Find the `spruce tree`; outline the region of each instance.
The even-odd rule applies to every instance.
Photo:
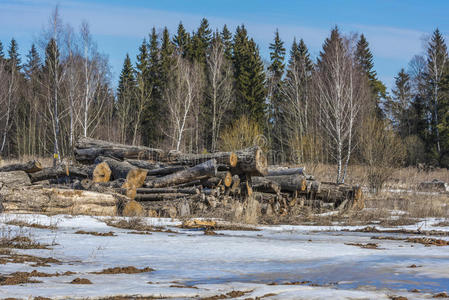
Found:
[[[207,51],[210,46],[210,44],[212,37],[212,31],[209,27],[208,19],[203,18],[197,31],[193,34],[192,41],[192,48],[191,59],[196,61],[201,64],[205,65],[206,59],[206,55]]]
[[[28,79],[34,74],[39,71],[40,67],[40,58],[37,50],[34,43],[31,47],[27,56],[27,62],[24,67],[25,73]]]
[[[369,48],[369,45],[364,35],[362,34],[359,39],[355,53],[356,60],[359,66],[363,73],[365,73],[368,79],[371,90],[373,102],[375,107],[375,113],[379,119],[383,119],[384,115],[381,107],[382,103],[386,98],[386,88],[384,84],[377,78],[377,74],[374,68],[373,60],[373,56]]]
[[[253,39],[248,39],[247,32],[244,25],[238,27],[234,37],[233,50],[233,61],[235,73],[236,85],[236,99],[234,112],[234,116],[238,118],[245,115],[250,119],[258,123],[261,128],[265,128],[265,112],[266,106],[265,99],[266,95],[264,66],[259,54],[259,50]]]
[[[393,97],[388,101],[386,106],[389,110],[394,128],[396,129],[401,137],[404,138],[412,134],[412,109],[411,105],[412,101],[412,97],[410,77],[405,71],[404,69],[401,69],[397,76],[395,78],[395,86],[392,90]]]
[[[440,91],[443,78],[445,77],[446,67],[448,63],[448,57],[447,48],[443,37],[438,29],[436,29],[433,34],[427,48],[427,76],[426,76],[430,97],[429,101],[430,113],[432,117],[431,125],[432,131],[432,137],[433,141],[429,141],[433,144],[436,144],[436,155],[441,155],[441,148],[439,127],[441,126],[439,114],[441,110],[441,100],[443,95]]]
[[[21,62],[20,57],[18,51],[18,45],[15,39],[13,39],[15,38],[11,39],[10,45],[8,51],[9,58],[8,59],[8,63],[10,68],[14,67],[16,70],[20,70],[21,66]]]
[[[284,118],[282,108],[284,106],[282,92],[282,77],[284,73],[285,66],[284,61],[286,51],[284,47],[284,43],[280,38],[278,29],[276,30],[274,40],[269,46],[271,63],[268,68],[269,74],[269,98],[270,104],[268,118],[269,127],[267,128],[268,132],[268,136],[273,148],[277,150],[283,151],[284,134],[283,133],[283,120]]]
[[[224,46],[224,51],[226,59],[231,60],[232,58],[232,34],[227,27],[226,23],[223,27],[223,28],[220,35]]]
[[[133,119],[132,118],[132,113],[135,108],[136,82],[134,72],[135,74],[129,55],[127,54],[123,64],[123,67],[120,75],[118,88],[117,91],[117,112],[120,134],[120,141],[123,143],[130,143],[131,141]]]
[[[160,124],[164,122],[162,117],[163,113],[162,96],[162,89],[163,87],[161,77],[161,62],[160,55],[159,38],[154,27],[153,27],[149,38],[148,71],[148,85],[151,86],[151,98],[150,105],[145,109],[143,119],[143,132],[142,136],[144,145],[149,145],[154,147],[159,144],[163,136],[160,130],[161,128]]]
[[[4,59],[4,55],[3,46],[2,42],[0,40],[0,62]]]
[[[177,33],[173,38],[173,42],[176,47],[183,57],[187,56],[190,50],[189,48],[190,44],[190,36],[188,32],[185,29],[181,21],[178,26]]]

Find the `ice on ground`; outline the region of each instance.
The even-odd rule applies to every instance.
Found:
[[[84,216],[66,216],[20,215],[2,214],[0,218],[0,228],[13,230],[17,226],[3,224],[12,219],[57,226],[57,230],[29,228],[30,233],[38,242],[51,245],[50,250],[16,250],[20,252],[45,257],[53,257],[63,262],[49,267],[32,267],[28,264],[0,264],[0,274],[5,275],[13,272],[37,270],[48,273],[71,271],[77,273],[69,276],[38,278],[42,283],[5,286],[0,286],[0,298],[40,296],[55,298],[73,297],[86,298],[122,295],[136,295],[179,298],[196,298],[224,294],[238,290],[246,293],[240,298],[267,296],[266,299],[320,299],[324,298],[341,299],[354,298],[387,299],[393,295],[402,295],[411,298],[427,297],[431,294],[449,290],[449,247],[428,247],[399,240],[371,240],[372,236],[383,234],[341,231],[345,229],[353,230],[364,226],[261,226],[259,231],[218,231],[215,236],[204,235],[203,231],[178,228],[179,220],[144,218],[148,224],[167,227],[176,232],[154,232],[150,235],[129,234],[130,230],[116,228],[106,225],[107,218]],[[90,273],[117,266],[151,267],[156,271],[147,273],[99,275]],[[440,219],[427,219],[414,226],[399,226],[405,229],[432,228]],[[116,236],[96,236],[74,234],[79,230],[105,232],[113,231]],[[75,285],[68,283],[76,277],[86,278],[92,281],[93,285]],[[377,242],[379,249],[365,249],[353,244],[363,244]],[[289,285],[293,282],[307,282],[301,285]],[[409,293],[416,288],[422,293]]]

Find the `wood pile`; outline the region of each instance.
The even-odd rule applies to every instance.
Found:
[[[306,175],[303,168],[293,168],[268,166],[265,153],[257,146],[233,152],[220,152],[208,154],[189,154],[146,147],[124,145],[87,138],[80,138],[75,147],[75,163],[71,165],[61,165],[54,168],[42,168],[39,162],[11,165],[0,168],[0,210],[13,212],[74,213],[86,213],[110,215],[118,214],[169,217],[213,215],[214,211],[220,209],[225,213],[231,211],[235,217],[249,214],[249,210],[257,210],[256,214],[287,214],[297,210],[292,209],[307,206],[319,209],[361,209],[364,205],[363,194],[360,187],[336,184],[316,181],[312,176]]]

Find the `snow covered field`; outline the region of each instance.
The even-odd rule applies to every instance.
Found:
[[[34,270],[47,273],[62,273],[68,271],[76,273],[68,276],[30,278],[43,282],[14,285],[0,285],[0,298],[11,297],[29,299],[39,296],[52,298],[101,298],[109,296],[128,295],[180,299],[203,298],[221,295],[243,299],[261,297],[268,299],[389,299],[395,296],[404,296],[410,299],[430,298],[438,293],[449,292],[449,246],[429,246],[404,240],[372,239],[373,236],[382,237],[407,238],[412,235],[393,233],[351,232],[343,229],[353,230],[361,227],[321,226],[259,226],[260,231],[216,231],[217,235],[205,235],[203,231],[176,227],[180,222],[164,219],[145,218],[147,224],[169,228],[175,232],[153,232],[149,234],[129,234],[134,230],[114,228],[105,224],[105,219],[86,216],[4,215],[0,216],[0,232],[19,232],[30,236],[37,242],[50,245],[48,249],[19,249],[14,251],[41,257],[52,257],[62,262],[33,268],[30,263],[12,263],[0,264],[0,277],[19,271],[30,272]],[[139,269],[151,266],[155,271],[133,274],[91,274],[107,268],[133,266]],[[415,225],[399,227],[414,230],[430,230],[449,231],[449,227],[435,227],[439,220],[429,219]],[[45,225],[56,225],[57,229],[27,228],[4,224],[12,220],[18,220]],[[102,233],[114,232],[115,236],[98,236],[74,233],[80,230]],[[93,284],[69,284],[75,278],[89,279]],[[378,248],[371,249],[349,244],[365,244],[376,243]],[[431,236],[436,239],[449,240],[449,236]]]

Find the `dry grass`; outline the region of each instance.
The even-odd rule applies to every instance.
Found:
[[[27,162],[33,160],[38,160],[42,165],[42,167],[51,167],[53,164],[53,159],[50,157],[39,157],[27,156],[23,156],[23,157],[16,159],[6,158],[8,159],[1,159],[0,157],[0,167],[10,164],[21,163]]]
[[[8,221],[4,224],[10,225],[22,227],[28,227],[32,228],[45,229],[56,230],[57,228],[57,226],[55,224],[45,225],[38,223],[34,223],[26,221],[20,220],[11,220],[9,221]]]

